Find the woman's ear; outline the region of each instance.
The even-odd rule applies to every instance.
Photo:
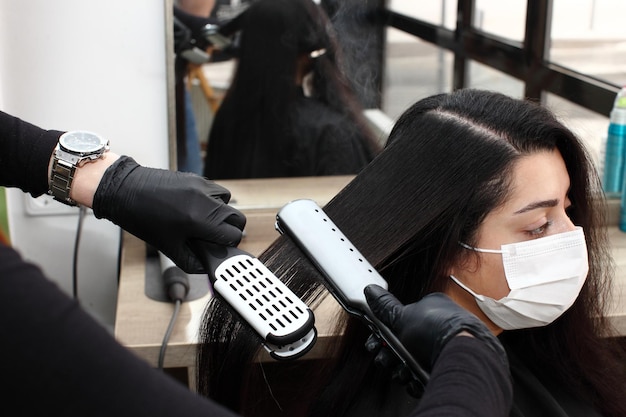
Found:
[[[458,255],[457,259],[446,271],[448,275],[458,276],[456,275],[463,275],[462,272],[467,271],[474,273],[479,269],[480,265],[480,258],[479,254],[471,251],[464,251]]]

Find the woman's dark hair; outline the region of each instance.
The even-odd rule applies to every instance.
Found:
[[[430,97],[417,102],[400,117],[391,134],[386,149],[324,207],[325,212],[389,283],[389,288],[404,304],[416,301],[429,292],[444,290],[449,283],[448,269],[464,255],[458,241],[474,243],[476,231],[487,214],[507,200],[513,165],[520,157],[542,151],[558,149],[564,159],[570,178],[570,219],[585,230],[590,266],[587,281],[574,305],[554,323],[543,328],[509,331],[503,335],[518,353],[531,358],[537,373],[554,378],[574,393],[591,401],[605,416],[626,416],[624,362],[619,362],[612,346],[611,330],[604,316],[612,275],[610,251],[605,229],[604,199],[594,166],[582,143],[546,109],[532,102],[513,99],[498,93],[467,89]],[[258,338],[231,315],[224,303],[214,298],[208,307],[201,332],[202,338],[198,366],[199,391],[245,415],[252,415],[263,398],[281,403],[288,395],[298,395],[301,415],[341,416],[357,407],[370,410],[372,415],[382,415],[392,402],[388,396],[394,390],[387,374],[377,368],[363,346],[370,332],[362,323],[344,314],[338,315],[337,333],[343,336],[327,342],[324,366],[312,366],[309,373],[292,369],[271,376],[278,379],[291,377],[290,392],[280,397],[271,389],[278,386],[265,372],[271,365],[281,369],[282,365],[255,361],[260,346]],[[259,258],[311,306],[316,306],[324,292],[320,276],[288,238],[280,237]]]
[[[299,63],[308,61],[307,68],[312,73],[310,98],[315,99],[317,111],[323,111],[322,115],[309,114],[308,118],[322,118],[332,112],[333,118],[346,120],[341,125],[350,127],[351,134],[359,138],[367,155],[367,163],[381,148],[366,122],[360,105],[343,73],[338,44],[334,36],[333,26],[321,7],[310,0],[255,0],[237,20],[241,31],[236,68],[231,84],[214,119],[208,141],[204,175],[212,179],[280,177],[345,174],[340,172],[321,173],[309,172],[294,160],[301,132],[294,125],[294,103],[302,94],[302,87],[296,84]],[[354,170],[346,174],[356,174]]]

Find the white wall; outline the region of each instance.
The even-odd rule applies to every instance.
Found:
[[[168,127],[166,41],[165,23],[171,0],[0,0],[0,109],[44,128],[61,130],[84,129],[97,132],[110,139],[112,147],[117,153],[131,155],[141,164],[157,167],[168,167]],[[25,257],[41,265],[48,276],[69,292],[71,288],[72,259],[78,211],[46,198],[35,200],[14,188],[7,193],[11,241]],[[89,215],[84,224],[79,255],[78,286],[81,303],[107,326],[112,327],[114,318],[119,246],[119,229],[107,221]]]

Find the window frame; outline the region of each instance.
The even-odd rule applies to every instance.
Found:
[[[544,103],[545,93],[551,93],[592,111],[607,116],[611,111],[615,97],[621,87],[617,84],[550,62],[547,57],[551,30],[553,0],[528,0],[525,21],[525,33],[523,42],[512,41],[480,30],[472,26],[475,9],[475,0],[458,0],[456,26],[454,30],[395,12],[385,7],[380,9],[380,18],[385,24],[452,52],[454,57],[452,89],[465,88],[468,84],[467,74],[468,61],[473,60],[509,75],[524,82],[524,98]]]

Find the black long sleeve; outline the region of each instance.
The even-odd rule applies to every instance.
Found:
[[[218,19],[211,17],[204,17],[191,14],[183,10],[178,7],[174,6],[174,16],[182,22],[191,32],[192,37],[198,41],[203,40],[202,29],[208,24],[219,24]]]
[[[470,337],[455,337],[443,349],[433,369],[429,383],[417,409],[410,415],[414,417],[500,417],[509,416],[513,399],[513,391],[511,378],[508,369],[486,345],[478,339]]]
[[[21,259],[17,252],[0,244],[0,337],[2,341],[0,349],[4,407],[12,411],[12,415],[31,416],[35,415],[94,416],[235,416],[218,405],[194,393],[174,379],[155,369],[119,344],[107,331],[52,282],[46,279],[39,268]]]
[[[54,148],[63,132],[52,130],[45,130],[0,111],[0,186],[17,187],[36,197],[48,191],[48,164]]]
[[[3,388],[4,408],[12,411],[12,415],[117,416],[137,416],[141,415],[164,416],[235,416],[216,404],[199,396],[167,375],[151,367],[117,342],[112,335],[55,284],[47,279],[38,267],[23,260],[14,249],[0,243],[0,376]],[[36,196],[44,193],[48,188],[48,163],[54,148],[62,132],[42,129],[0,111],[0,185],[17,187]]]

